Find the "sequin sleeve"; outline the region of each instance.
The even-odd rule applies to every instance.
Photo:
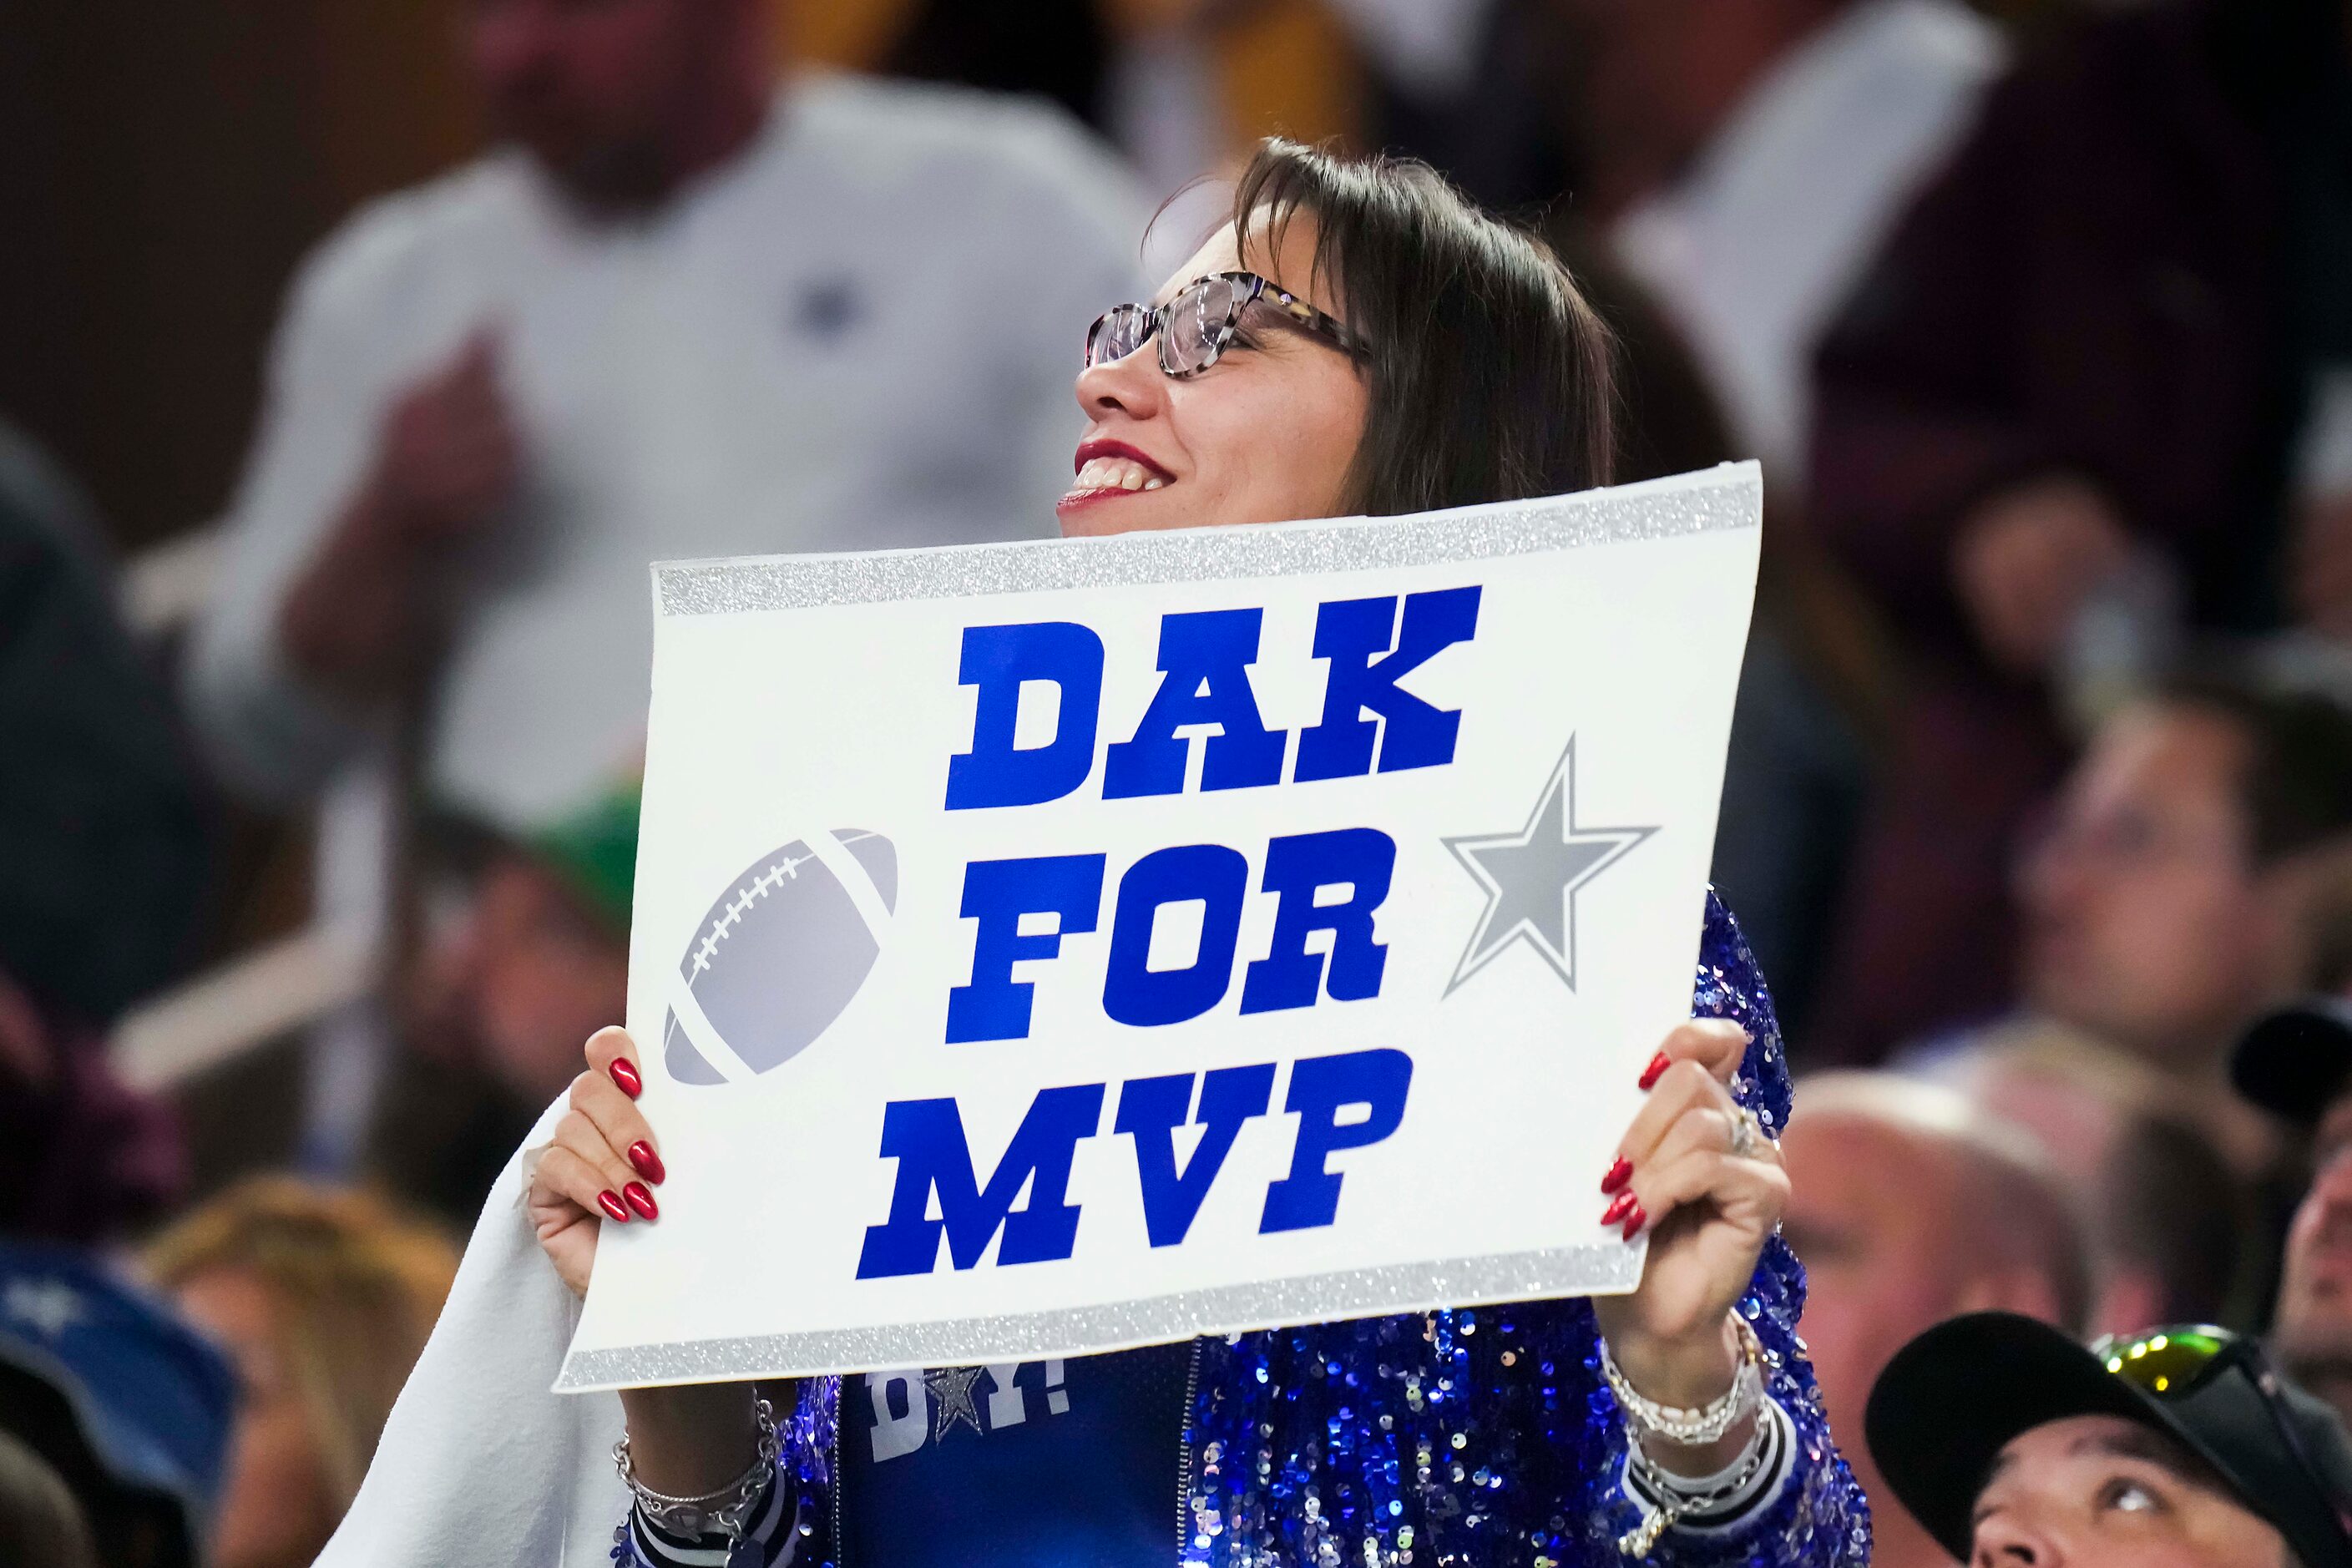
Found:
[[[1644,1523],[1644,1510],[1623,1491],[1624,1427],[1599,1371],[1598,1331],[1589,1301],[1569,1299],[1289,1328],[1205,1342],[1188,1442],[1180,1563],[1215,1568],[1253,1568],[1271,1562],[1313,1568],[1627,1568],[1620,1540]],[[1788,1479],[1753,1512],[1706,1530],[1668,1531],[1643,1561],[1671,1565],[1832,1568],[1868,1562],[1868,1507],[1832,1443],[1795,1331],[1805,1285],[1795,1259],[1776,1237],[1765,1249],[1749,1291],[1740,1302],[1768,1355],[1768,1391],[1788,1415],[1791,1440]],[[1769,998],[1730,916],[1710,896],[1694,1013],[1738,1020],[1754,1040],[1734,1089],[1776,1137],[1790,1110],[1790,1083]],[[1433,1201],[1449,1201],[1442,1171],[1432,1175]]]
[[[1766,1244],[1748,1293],[1737,1306],[1754,1326],[1767,1356],[1769,1394],[1789,1416],[1794,1440],[1790,1478],[1768,1504],[1735,1526],[1704,1531],[1667,1531],[1641,1561],[1677,1568],[1743,1564],[1762,1568],[1818,1568],[1869,1563],[1871,1535],[1868,1502],[1832,1440],[1798,1330],[1806,1290],[1804,1269],[1777,1234]],[[1753,1042],[1732,1089],[1777,1139],[1790,1111],[1791,1088],[1776,1017],[1756,963],[1727,910],[1710,893],[1693,1016],[1735,1019],[1747,1029]],[[1605,1388],[1591,1401],[1591,1444],[1613,1460],[1600,1473],[1582,1557],[1596,1568],[1630,1563],[1619,1542],[1643,1523],[1643,1510],[1615,1484],[1624,1450],[1622,1422]]]

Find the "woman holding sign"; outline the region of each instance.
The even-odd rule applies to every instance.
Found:
[[[711,1384],[624,1391],[628,1436],[614,1456],[635,1502],[603,1550],[622,1564],[1064,1565],[1715,1563],[1823,1564],[1867,1560],[1868,1511],[1829,1436],[1795,1331],[1802,1276],[1775,1231],[1788,1190],[1771,1135],[1788,1110],[1788,1081],[1768,1000],[1730,919],[1710,900],[1694,1020],[1669,1034],[1641,1079],[1647,1097],[1606,1170],[1559,1172],[1628,1242],[1650,1237],[1645,1274],[1632,1295],[1328,1323],[1075,1360],[772,1385]],[[1421,164],[1339,159],[1273,142],[1244,174],[1232,223],[1148,305],[1118,305],[1095,323],[1076,391],[1090,422],[1059,515],[1069,534],[1413,511],[1586,489],[1609,479],[1612,391],[1609,335],[1542,246],[1481,216]],[[658,1223],[659,1134],[638,1110],[637,1045],[617,1028],[595,1036],[566,1113],[530,1169],[526,1205],[538,1244],[564,1285],[584,1291],[603,1224]],[[1432,1203],[1454,1202],[1443,1166],[1425,1173]],[[378,1560],[357,1540],[322,1563]],[[510,1557],[450,1538],[463,1560]],[[790,1247],[790,1237],[744,1237],[745,1247]]]

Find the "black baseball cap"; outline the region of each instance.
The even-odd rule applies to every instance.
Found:
[[[2315,1126],[2330,1103],[2352,1086],[2352,999],[2316,994],[2272,1012],[2252,1025],[2239,1042],[2231,1058],[2231,1077],[2240,1092],[2251,1101],[2305,1129]]]
[[[2277,1377],[2253,1341],[2203,1325],[2158,1330],[2086,1348],[2053,1326],[2015,1314],[1990,1312],[1958,1317],[1926,1331],[1897,1353],[1874,1386],[1864,1421],[1869,1450],[1894,1494],[1956,1559],[1969,1559],[1976,1501],[2006,1444],[2034,1427],[2068,1417],[2105,1415],[2137,1423],[2171,1436],[2217,1473],[2243,1506],[2278,1529],[2307,1568],[2352,1568],[2352,1447],[2330,1408]]]

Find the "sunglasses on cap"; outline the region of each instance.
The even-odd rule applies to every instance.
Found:
[[[2132,1335],[2107,1335],[2093,1342],[2089,1348],[2107,1372],[2163,1404],[2186,1399],[2228,1375],[2242,1375],[2252,1387],[2295,1464],[2325,1497],[2336,1489],[2306,1443],[2282,1394],[2279,1377],[2256,1341],[2214,1324],[2179,1324],[2149,1329]]]

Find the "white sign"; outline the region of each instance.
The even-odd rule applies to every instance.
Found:
[[[1758,559],[1760,482],[1753,464],[1585,495],[1423,515],[883,553],[656,566],[656,636],[627,1013],[669,1173],[656,1224],[608,1225],[561,1388],[1044,1359],[1295,1321],[1632,1288],[1642,1254],[1600,1223],[1599,1179],[1639,1101],[1639,1070],[1688,1006],[1728,729]]]

